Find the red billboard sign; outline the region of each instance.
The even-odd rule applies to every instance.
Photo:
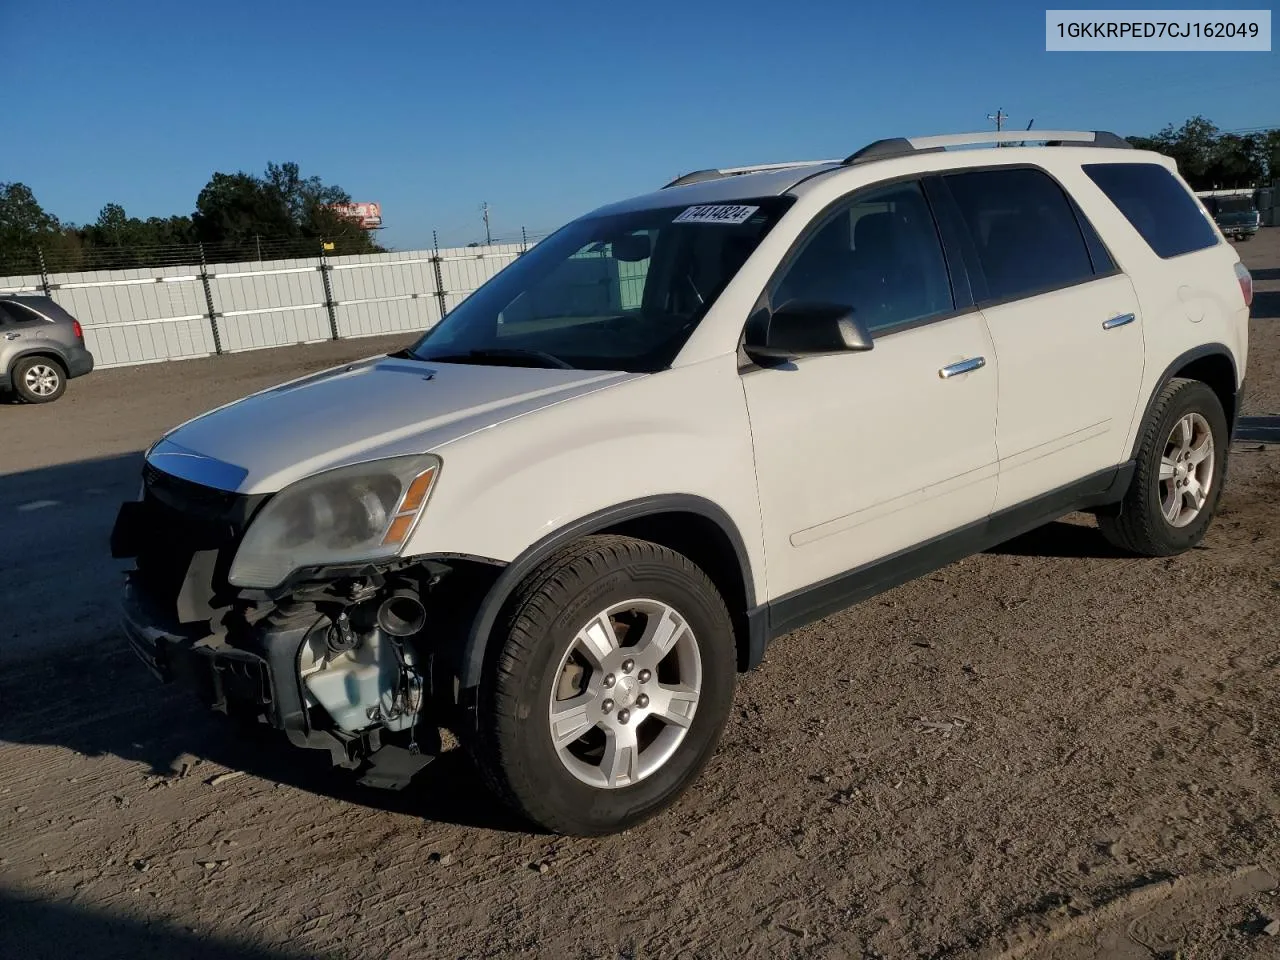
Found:
[[[382,226],[380,204],[376,202],[354,202],[330,205],[332,209],[341,216],[354,221],[364,229],[376,229]]]

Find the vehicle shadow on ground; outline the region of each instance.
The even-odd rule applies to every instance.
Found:
[[[1255,291],[1250,314],[1252,319],[1275,319],[1280,318],[1280,291]]]
[[[398,791],[367,787],[355,782],[358,774],[332,766],[326,751],[296,749],[278,732],[264,726],[246,730],[205,707],[180,686],[160,684],[138,663],[122,638],[113,634],[100,638],[97,654],[46,660],[11,667],[0,686],[0,701],[7,705],[0,718],[0,742],[59,746],[89,757],[112,755],[140,765],[139,777],[212,779],[223,767],[345,803],[447,823],[506,832],[537,832],[513,814],[484,786],[464,749],[448,750],[427,766],[406,788]],[[81,711],[68,710],[68,704],[89,705]]]
[[[161,922],[143,922],[63,904],[25,898],[13,893],[0,891],[0,956],[25,960],[131,960],[141,957],[178,958],[185,960],[291,960],[302,955],[238,944],[177,929]]]
[[[331,767],[327,752],[293,748],[280,734],[263,727],[248,740],[221,715],[209,712],[182,688],[159,684],[133,655],[115,623],[123,563],[109,558],[109,536],[120,502],[136,495],[141,459],[139,452],[0,476],[0,525],[7,550],[0,557],[0,666],[0,742],[60,746],[88,756],[114,755],[143,766],[138,776],[170,776],[186,756],[191,776],[210,777],[192,763],[198,759],[349,803],[446,822],[498,830],[529,832],[530,827],[508,812],[483,785],[463,750],[450,751],[426,767],[404,791],[391,791],[361,786],[351,772]]]
[[[997,555],[1047,557],[1081,559],[1085,558],[1110,559],[1130,556],[1109,543],[1094,524],[1085,525],[1055,521],[990,548],[985,552]]]

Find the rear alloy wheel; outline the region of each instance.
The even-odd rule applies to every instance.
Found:
[[[703,571],[685,557],[657,544],[620,536],[588,536],[548,559],[526,579],[510,601],[504,629],[493,640],[503,644],[481,687],[478,735],[471,748],[486,780],[517,811],[540,826],[564,834],[597,835],[620,831],[667,808],[698,775],[719,742],[732,700],[737,662],[732,622],[721,597]]]
[[[1162,515],[1172,527],[1181,528],[1193,523],[1203,510],[1214,481],[1215,450],[1212,431],[1203,414],[1190,412],[1178,420],[1166,441],[1159,468],[1159,486]]]
[[[1225,472],[1229,432],[1223,408],[1214,391],[1201,381],[1174,379],[1162,389],[1143,428],[1134,477],[1116,515],[1099,514],[1099,527],[1110,542],[1128,551],[1147,556],[1168,556],[1183,552],[1202,541],[1216,509]]]
[[[27,403],[46,403],[57,399],[65,391],[66,379],[62,368],[55,362],[43,357],[22,358],[15,364],[12,376],[13,388],[20,398]]]

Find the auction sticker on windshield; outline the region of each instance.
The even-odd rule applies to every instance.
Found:
[[[734,205],[700,205],[687,208],[674,219],[673,223],[721,223],[735,225],[740,225],[760,208],[756,206]]]

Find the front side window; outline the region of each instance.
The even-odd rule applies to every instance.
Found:
[[[770,299],[774,309],[793,299],[850,306],[871,331],[883,330],[953,310],[954,304],[948,272],[933,217],[918,181],[880,188],[860,195],[834,215],[810,238],[774,289]]]
[[[1164,166],[1154,163],[1104,163],[1083,165],[1083,170],[1109,198],[1159,257],[1168,258],[1213,246],[1219,241],[1207,218],[1203,204],[1197,204],[1196,198],[1183,187]]]
[[[507,364],[653,372],[669,365],[718,296],[792,202],[791,198],[771,197],[713,205],[668,207],[576,220],[544,240],[474,293],[416,343],[409,353],[419,359],[452,362]]]
[[[950,173],[945,178],[974,246],[987,288],[983,301],[1000,301],[1029,296],[1093,278],[1093,264],[1076,216],[1062,188],[1044,172],[1029,167]]]

